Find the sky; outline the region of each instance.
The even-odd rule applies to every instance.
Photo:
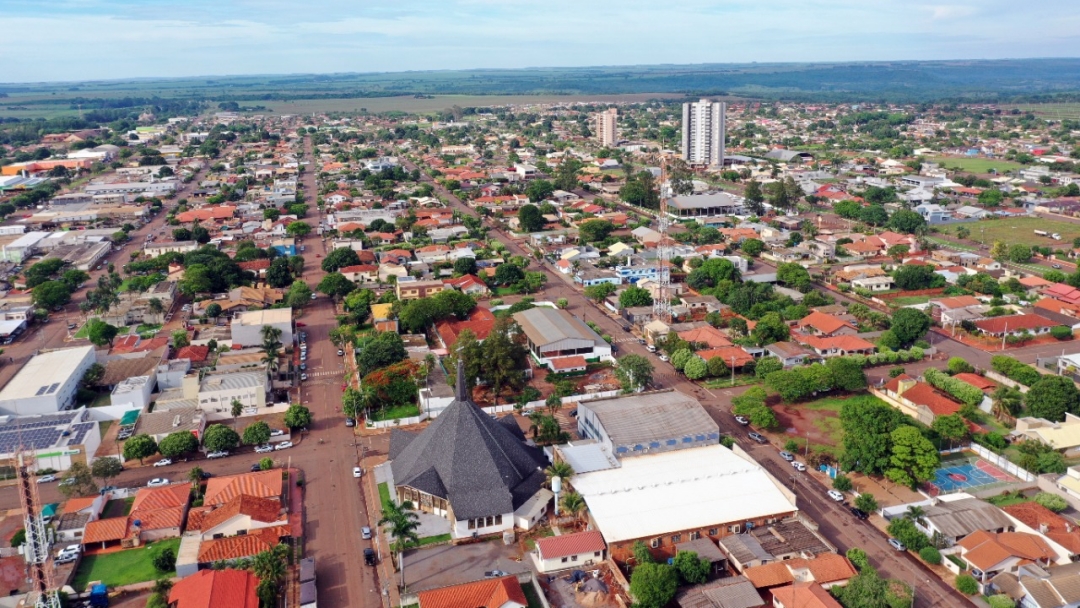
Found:
[[[403,71],[416,70],[658,64],[1024,58],[1028,57],[1080,57],[1080,13],[1075,0],[965,0],[942,4],[905,0],[729,0],[725,1],[555,0],[56,0],[42,1],[0,0],[0,66],[0,82],[32,82],[219,75]]]

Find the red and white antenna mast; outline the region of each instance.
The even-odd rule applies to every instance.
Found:
[[[658,319],[666,323],[670,323],[672,319],[670,271],[671,243],[668,233],[670,221],[668,213],[668,204],[671,192],[667,171],[667,156],[661,156],[660,192],[658,226],[660,235],[657,247],[657,279],[658,287],[657,296],[654,300],[653,309],[654,318]]]

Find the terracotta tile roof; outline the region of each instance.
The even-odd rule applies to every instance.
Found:
[[[796,558],[748,568],[742,573],[758,588],[766,588],[791,583],[801,577],[796,577],[795,572],[804,569],[809,571],[814,582],[821,583],[831,583],[845,581],[856,575],[856,571],[846,557],[832,553],[822,553],[812,559]]]
[[[265,471],[211,478],[208,482],[204,498],[204,505],[221,505],[240,495],[249,495],[266,498],[279,498],[283,490],[282,474],[280,470],[272,469]]]
[[[555,372],[567,369],[576,369],[584,367],[588,364],[582,355],[574,355],[576,356],[560,357],[549,360]]]
[[[1046,537],[1062,546],[1074,555],[1080,555],[1080,527],[1036,502],[1027,502],[1008,506],[1002,508],[1005,512],[1036,530],[1040,530]]]
[[[97,496],[89,496],[85,497],[70,498],[63,506],[62,513],[75,513],[91,507],[97,498]]]
[[[953,414],[959,412],[961,405],[937,391],[931,385],[921,382],[917,382],[916,384],[902,393],[902,397],[917,405],[921,405],[925,406],[933,412],[935,416],[940,416]]]
[[[771,590],[776,603],[785,608],[842,608],[841,604],[835,600],[829,592],[816,583],[796,583],[796,584]]]
[[[344,267],[339,270],[340,274],[365,273],[377,272],[378,268],[377,266],[370,264],[358,264],[360,265],[355,265]]]
[[[235,212],[235,207],[227,206],[212,206],[192,210],[177,214],[176,218],[179,222],[184,223],[197,220],[224,219],[228,219],[233,217]]]
[[[267,259],[258,259],[239,263],[238,265],[242,270],[255,271],[268,269],[271,264],[271,260]]]
[[[203,522],[205,518],[214,508],[211,506],[202,506],[189,509],[185,531],[201,531],[203,527]]]
[[[696,353],[707,362],[714,357],[720,357],[724,362],[726,366],[732,366],[732,360],[734,357],[734,367],[741,367],[753,361],[754,357],[740,347],[734,346],[728,346],[703,350]]]
[[[186,483],[179,483],[157,488],[143,488],[137,491],[131,510],[133,512],[139,510],[175,507],[186,505],[190,496],[191,486]]]
[[[500,608],[511,602],[524,606],[529,604],[515,576],[508,576],[496,579],[489,579],[422,592],[418,594],[419,608]]]
[[[281,517],[282,505],[276,500],[243,495],[233,499],[202,517],[200,530],[209,530],[238,515],[248,515],[252,520],[264,523],[270,523],[276,521]]]
[[[451,279],[444,280],[445,284],[450,285],[458,289],[466,289],[473,286],[479,286],[486,289],[486,284],[478,277],[472,274],[465,274],[460,277]]]
[[[758,566],[751,567],[744,570],[743,575],[758,589],[773,587],[790,583],[794,581],[794,577],[788,568],[787,561],[780,561]]]
[[[808,327],[826,335],[830,335],[845,327],[856,329],[851,323],[827,314],[814,311],[798,322],[798,328]]]
[[[154,350],[163,347],[167,347],[170,339],[167,337],[156,337],[149,340],[142,340],[139,344],[132,348],[130,352],[141,352]]]
[[[260,580],[249,570],[236,570],[232,569],[218,570],[209,569],[200,571],[175,583],[169,593],[168,603],[176,608],[214,608],[226,606],[230,608],[259,608],[259,600],[256,589]]]
[[[1003,561],[1013,557],[1026,560],[1046,562],[1055,558],[1055,553],[1044,540],[1037,535],[1019,532],[1009,532],[994,534],[979,530],[962,539],[958,544],[965,549],[961,556],[967,561],[983,571],[991,570]]]
[[[182,506],[178,507],[151,509],[145,509],[138,511],[132,511],[129,517],[130,526],[134,528],[137,521],[139,530],[157,530],[175,528],[179,531],[183,525],[186,508]]]
[[[592,530],[539,539],[536,543],[540,553],[544,559],[552,559],[600,551],[604,550],[606,546],[605,542],[599,531]]]
[[[698,344],[703,344],[711,348],[728,347],[732,346],[733,342],[716,328],[710,325],[681,332],[676,335],[687,342]]]
[[[279,543],[281,538],[290,536],[290,528],[287,524],[260,529],[249,534],[202,541],[197,559],[199,563],[209,563],[217,561],[238,559],[244,557],[252,556],[264,551],[270,550]]]
[[[120,540],[126,537],[128,528],[128,517],[116,517],[92,521],[87,523],[82,541],[84,545],[95,543]]]
[[[1030,276],[1019,279],[1019,282],[1022,286],[1032,288],[1050,286],[1055,283],[1046,280],[1041,277]]]
[[[851,352],[868,350],[872,351],[876,349],[874,344],[856,336],[848,335],[825,337],[814,336],[794,331],[791,335],[793,340],[819,350],[825,351],[835,349],[839,349],[846,352]]]
[[[204,345],[187,345],[178,350],[174,358],[177,359],[189,359],[193,362],[204,362],[207,358],[209,354],[209,347]]]
[[[1046,327],[1052,327],[1058,324],[1043,317],[1036,314],[1022,314],[1015,315],[996,317],[975,321],[975,325],[981,330],[988,333],[999,333],[1017,331],[1025,329],[1031,330]]]
[[[844,556],[832,553],[822,553],[807,561],[807,566],[813,575],[816,582],[821,583],[828,583],[847,580],[856,575],[856,571],[848,559]]]
[[[954,378],[967,383],[983,391],[989,390],[993,390],[997,388],[997,384],[986,378],[977,374],[968,372],[964,372],[955,375]]]
[[[1080,312],[1080,305],[1067,302],[1051,298],[1044,298],[1033,304],[1034,308],[1071,316],[1077,316],[1077,313]]]
[[[487,308],[477,307],[470,314],[468,320],[444,320],[436,323],[436,331],[448,349],[452,347],[462,332],[470,329],[478,340],[484,340],[493,328],[495,323],[494,315]]]
[[[364,230],[365,226],[363,224],[356,222],[347,222],[342,224],[338,224],[336,228],[342,234],[350,232],[357,230]]]

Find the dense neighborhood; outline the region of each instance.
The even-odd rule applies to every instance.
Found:
[[[46,588],[25,576],[27,565],[73,597],[155,606],[375,606],[557,608],[619,606],[705,608],[915,606],[1065,607],[1080,604],[1080,340],[1080,123],[991,105],[801,104],[690,100],[608,104],[575,102],[460,108],[425,115],[357,113],[282,115],[239,110],[147,112],[81,129],[7,133],[0,141],[0,506],[0,575],[4,591],[34,597]]]

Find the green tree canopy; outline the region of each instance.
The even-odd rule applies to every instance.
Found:
[[[649,291],[643,288],[635,286],[631,286],[626,289],[620,294],[619,299],[620,306],[624,308],[646,306],[651,306],[653,303],[653,299]]]
[[[901,426],[891,433],[892,448],[889,467],[885,472],[886,477],[897,484],[913,487],[919,483],[932,479],[940,463],[939,453],[932,443],[921,434],[917,428],[910,426]]]
[[[663,608],[673,599],[678,587],[678,574],[674,568],[665,564],[647,563],[640,563],[634,568],[630,582],[630,590],[636,600],[635,605],[641,608]]]
[[[146,434],[139,434],[133,436],[124,442],[123,455],[125,459],[139,459],[141,464],[144,458],[151,456],[158,453],[158,446],[155,440],[150,436]]]
[[[264,421],[258,421],[245,427],[242,438],[244,444],[251,445],[262,445],[267,443],[271,436],[271,430],[268,424]]]
[[[293,404],[286,411],[284,419],[285,424],[291,429],[305,428],[309,426],[313,418],[309,409],[303,405]]]
[[[209,451],[227,451],[236,448],[240,443],[240,436],[231,428],[222,424],[213,424],[206,429],[203,439],[203,445]]]
[[[164,456],[168,458],[176,458],[195,451],[198,449],[198,439],[189,431],[176,431],[163,438],[158,445],[158,451]]]
[[[543,229],[546,221],[542,216],[540,209],[535,205],[531,204],[526,204],[521,207],[518,212],[518,218],[521,232],[537,232]]]
[[[1030,388],[1025,397],[1025,402],[1032,416],[1056,422],[1064,421],[1066,412],[1076,414],[1080,409],[1080,393],[1071,379],[1059,376],[1041,376]]]

